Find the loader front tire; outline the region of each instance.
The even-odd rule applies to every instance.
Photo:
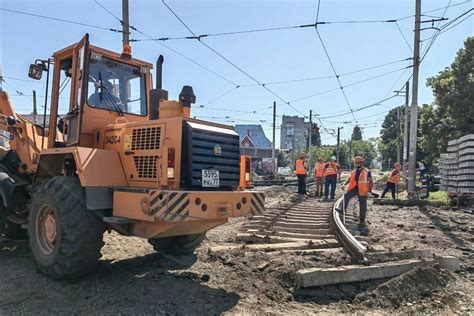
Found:
[[[189,255],[194,253],[195,249],[199,247],[202,242],[205,238],[206,234],[202,233],[200,234],[185,235],[179,236],[174,236],[158,238],[148,240],[153,247],[156,252],[173,255]]]
[[[85,193],[77,178],[58,176],[45,181],[38,185],[33,195],[32,202],[32,208],[29,215],[29,224],[30,246],[37,266],[40,272],[47,276],[57,279],[63,279],[72,278],[83,275],[94,269],[101,255],[100,250],[104,244],[102,238],[105,229],[102,221],[86,208]]]

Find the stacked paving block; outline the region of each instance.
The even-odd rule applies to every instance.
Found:
[[[474,192],[474,134],[468,134],[456,140],[449,141],[448,146],[447,153],[441,155],[440,163],[442,180],[441,185],[444,190],[455,193],[470,192]]]

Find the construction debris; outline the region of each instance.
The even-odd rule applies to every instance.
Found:
[[[458,258],[450,256],[445,256],[424,261],[420,260],[406,260],[395,262],[390,262],[378,264],[371,266],[363,266],[357,265],[328,268],[320,268],[304,269],[296,272],[296,282],[299,287],[310,287],[327,285],[362,281],[392,277],[403,273],[421,265],[430,264],[438,264],[443,268],[452,271],[456,271],[460,269],[460,262]]]

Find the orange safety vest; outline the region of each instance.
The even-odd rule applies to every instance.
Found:
[[[388,182],[395,183],[393,184],[398,184],[400,181],[400,171],[396,170],[398,169],[393,169],[388,179]]]
[[[358,195],[361,196],[367,196],[367,195],[369,191],[369,186],[368,175],[369,171],[367,168],[363,167],[361,171],[359,176],[358,183],[356,181],[356,170],[352,171],[350,178],[350,182],[348,188],[348,192],[351,191],[356,188],[357,185],[358,189]]]
[[[317,163],[315,166],[315,176],[318,177],[323,177],[324,163]]]
[[[327,165],[325,173],[325,176],[337,175],[338,173],[339,165],[337,163],[333,162],[330,162],[325,165]]]
[[[306,173],[306,168],[304,164],[304,160],[302,159],[298,159],[296,162],[296,169],[295,173],[298,175],[305,175]]]

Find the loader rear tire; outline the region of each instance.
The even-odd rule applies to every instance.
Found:
[[[29,223],[30,245],[36,264],[40,272],[47,276],[57,279],[63,279],[72,278],[83,275],[94,269],[101,255],[100,251],[104,243],[102,239],[104,230],[104,226],[100,219],[86,208],[85,193],[77,178],[58,176],[42,182],[35,190],[32,200],[32,208],[29,215]]]
[[[202,242],[205,238],[206,234],[204,232],[199,234],[186,235],[178,236],[174,236],[158,238],[148,240],[153,247],[156,252],[173,255],[189,255],[194,253],[195,249],[199,247]]]
[[[27,239],[28,235],[27,230],[22,228],[20,224],[15,223],[9,220],[7,216],[3,205],[0,205],[0,236],[2,236],[6,238],[14,240],[18,240]],[[4,203],[1,200],[0,203]]]

